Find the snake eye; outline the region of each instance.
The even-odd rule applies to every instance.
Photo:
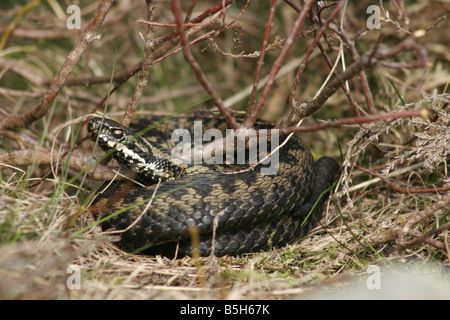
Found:
[[[119,129],[115,129],[112,133],[112,135],[115,139],[119,139],[123,137],[123,130]]]

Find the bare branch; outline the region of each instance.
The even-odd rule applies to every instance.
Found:
[[[302,74],[307,62],[316,46],[319,42],[320,39],[331,22],[341,10],[342,6],[341,7],[342,1],[333,11],[328,19],[325,24],[323,24],[321,28],[318,33],[317,33],[313,42],[309,47],[307,52],[305,55],[303,60],[298,69],[295,77],[293,83],[292,87],[289,94],[289,98],[290,106],[292,107],[296,105],[295,98],[296,90]]]
[[[283,63],[286,57],[288,52],[292,46],[296,37],[306,18],[314,2],[313,0],[308,0],[310,1],[305,1],[305,6],[299,14],[294,24],[294,25],[286,39],[283,47],[280,53],[275,61],[271,70],[267,81],[262,91],[261,95],[254,108],[249,108],[248,112],[247,112],[245,121],[243,126],[250,129],[256,120],[256,118],[263,106],[264,106],[274,84],[275,78]]]
[[[375,122],[389,119],[393,119],[414,117],[418,117],[427,118],[429,113],[425,110],[410,110],[408,111],[399,111],[382,114],[372,115],[364,117],[346,118],[339,120],[327,122],[320,124],[311,126],[297,127],[298,126],[280,128],[278,132],[282,135],[287,134],[293,132],[305,132],[318,131],[326,128],[339,127],[347,125],[363,124]]]
[[[365,168],[361,166],[357,165],[356,168],[371,175],[373,175],[379,178],[386,183],[386,184],[397,192],[406,194],[427,193],[437,193],[450,191],[450,187],[442,187],[420,188],[412,187],[408,186],[407,188],[401,188],[392,182],[390,178],[386,176]]]
[[[21,166],[30,165],[35,162],[39,165],[50,165],[59,161],[60,161],[60,154],[46,150],[34,150],[26,149],[24,150],[17,150],[9,152],[0,152],[0,168],[2,165],[15,166]],[[111,180],[117,176],[114,170],[120,170],[118,168],[97,164],[94,162],[91,154],[84,154],[76,152],[72,152],[68,164],[71,169],[80,172],[87,170],[88,175],[92,178],[98,180]]]
[[[133,114],[137,108],[139,102],[142,96],[144,90],[147,86],[148,80],[149,75],[153,60],[153,55],[155,47],[153,42],[154,38],[154,25],[148,25],[147,29],[147,33],[144,42],[144,57],[143,57],[141,70],[138,82],[135,89],[130,101],[129,105],[123,117],[122,121],[122,125],[127,126],[131,123],[131,119]],[[154,17],[154,10],[155,8],[152,4],[153,0],[146,0],[147,4],[147,20],[151,22]]]
[[[264,35],[263,42],[259,57],[255,74],[255,79],[253,83],[252,91],[250,97],[248,105],[248,111],[252,109],[256,100],[256,95],[258,87],[260,76],[261,69],[263,64],[266,51],[268,45],[270,32],[273,21],[274,13],[275,15],[276,0],[272,0],[267,21]]]
[[[5,117],[0,120],[0,129],[7,129],[20,127],[24,127],[46,115],[58,93],[64,86],[71,72],[85,51],[93,41],[97,39],[97,33],[105,18],[114,0],[101,0],[92,19],[84,31],[67,57],[63,65],[53,80],[48,90],[43,97],[38,105],[31,110],[21,115],[11,116]]]
[[[189,45],[183,25],[183,21],[179,6],[178,0],[172,0],[172,9],[176,22],[185,59],[188,63],[199,81],[211,97],[214,102],[216,106],[219,110],[227,123],[234,129],[238,129],[240,126],[232,116],[228,108],[225,107],[222,100],[218,95],[207,79],[198,63],[195,59],[190,49]]]
[[[319,95],[309,103],[303,103],[296,106],[291,110],[291,114],[288,116],[287,120],[283,121],[283,126],[290,125],[294,125],[302,119],[311,115],[318,111],[328,99],[330,97],[338,90],[341,85],[364,69],[372,68],[382,61],[396,56],[405,51],[415,51],[419,59],[421,68],[427,68],[427,64],[425,56],[421,47],[415,41],[417,37],[412,36],[405,39],[404,41],[397,45],[389,48],[376,48],[373,50],[362,55],[358,60],[353,63],[343,72],[330,81]]]

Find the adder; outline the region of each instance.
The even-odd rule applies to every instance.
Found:
[[[171,152],[176,143],[170,139],[175,128],[186,128],[192,133],[194,120],[201,120],[203,131],[215,127],[225,134],[226,122],[212,115],[173,117],[161,124],[161,117],[154,119],[141,119],[127,128],[110,119],[94,117],[88,122],[88,131],[91,139],[106,152],[110,153],[117,162],[135,171],[137,175],[137,181],[117,181],[110,183],[97,194],[91,210],[101,219],[102,230],[121,230],[117,244],[125,250],[150,254],[161,254],[169,257],[191,255],[196,251],[201,255],[237,255],[265,250],[286,245],[294,242],[306,234],[321,218],[324,204],[329,194],[328,187],[333,182],[339,167],[335,160],[324,156],[315,162],[308,148],[300,138],[294,135],[278,151],[278,169],[275,175],[262,174],[261,169],[269,165],[261,163],[254,167],[247,163],[243,164],[216,163],[186,164],[174,159]],[[256,126],[257,130],[274,128],[268,124],[264,123]],[[141,132],[156,123],[160,124],[144,133]],[[287,137],[280,137],[281,142]]]

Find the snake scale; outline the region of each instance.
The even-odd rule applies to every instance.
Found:
[[[259,164],[249,170],[249,164],[206,164],[181,164],[171,157],[171,150],[177,141],[171,141],[171,134],[175,128],[184,128],[193,133],[193,120],[202,120],[203,133],[207,128],[216,128],[225,134],[226,122],[216,116],[207,114],[175,117],[161,123],[162,116],[151,119],[141,119],[127,128],[112,120],[95,117],[88,122],[88,131],[91,139],[97,142],[103,151],[110,152],[117,162],[137,172],[139,183],[130,181],[114,181],[97,194],[91,210],[102,219],[102,230],[123,230],[117,245],[128,251],[139,251],[145,254],[159,254],[172,257],[192,255],[194,248],[202,255],[237,255],[266,250],[272,247],[280,247],[293,242],[306,234],[321,218],[324,204],[330,192],[324,192],[333,181],[339,168],[335,160],[324,156],[315,162],[308,148],[301,139],[294,135],[280,148],[278,169],[275,175],[263,175],[260,169],[268,164]],[[262,123],[254,128],[273,128],[270,124]],[[143,134],[135,133],[149,127],[155,126]],[[281,142],[286,137],[280,137]]]

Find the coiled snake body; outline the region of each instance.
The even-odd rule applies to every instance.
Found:
[[[321,217],[324,203],[329,195],[324,192],[333,180],[339,166],[333,159],[324,157],[315,162],[310,152],[301,139],[294,135],[279,151],[278,172],[274,175],[263,175],[260,169],[268,164],[259,164],[250,170],[248,164],[182,164],[171,158],[171,150],[177,142],[170,139],[174,128],[184,128],[193,132],[193,120],[202,120],[203,131],[209,128],[217,128],[225,133],[226,123],[208,114],[204,118],[191,116],[175,117],[140,135],[135,133],[158,121],[142,119],[128,129],[109,119],[93,118],[87,123],[90,136],[105,152],[112,152],[112,156],[120,163],[134,170],[144,185],[131,182],[113,182],[102,192],[98,194],[91,210],[103,218],[102,229],[127,230],[120,234],[119,245],[129,251],[144,249],[143,253],[176,256],[190,255],[194,249],[198,249],[201,255],[236,255],[264,250],[285,245],[294,241],[305,234]],[[264,124],[257,129],[272,127]]]

